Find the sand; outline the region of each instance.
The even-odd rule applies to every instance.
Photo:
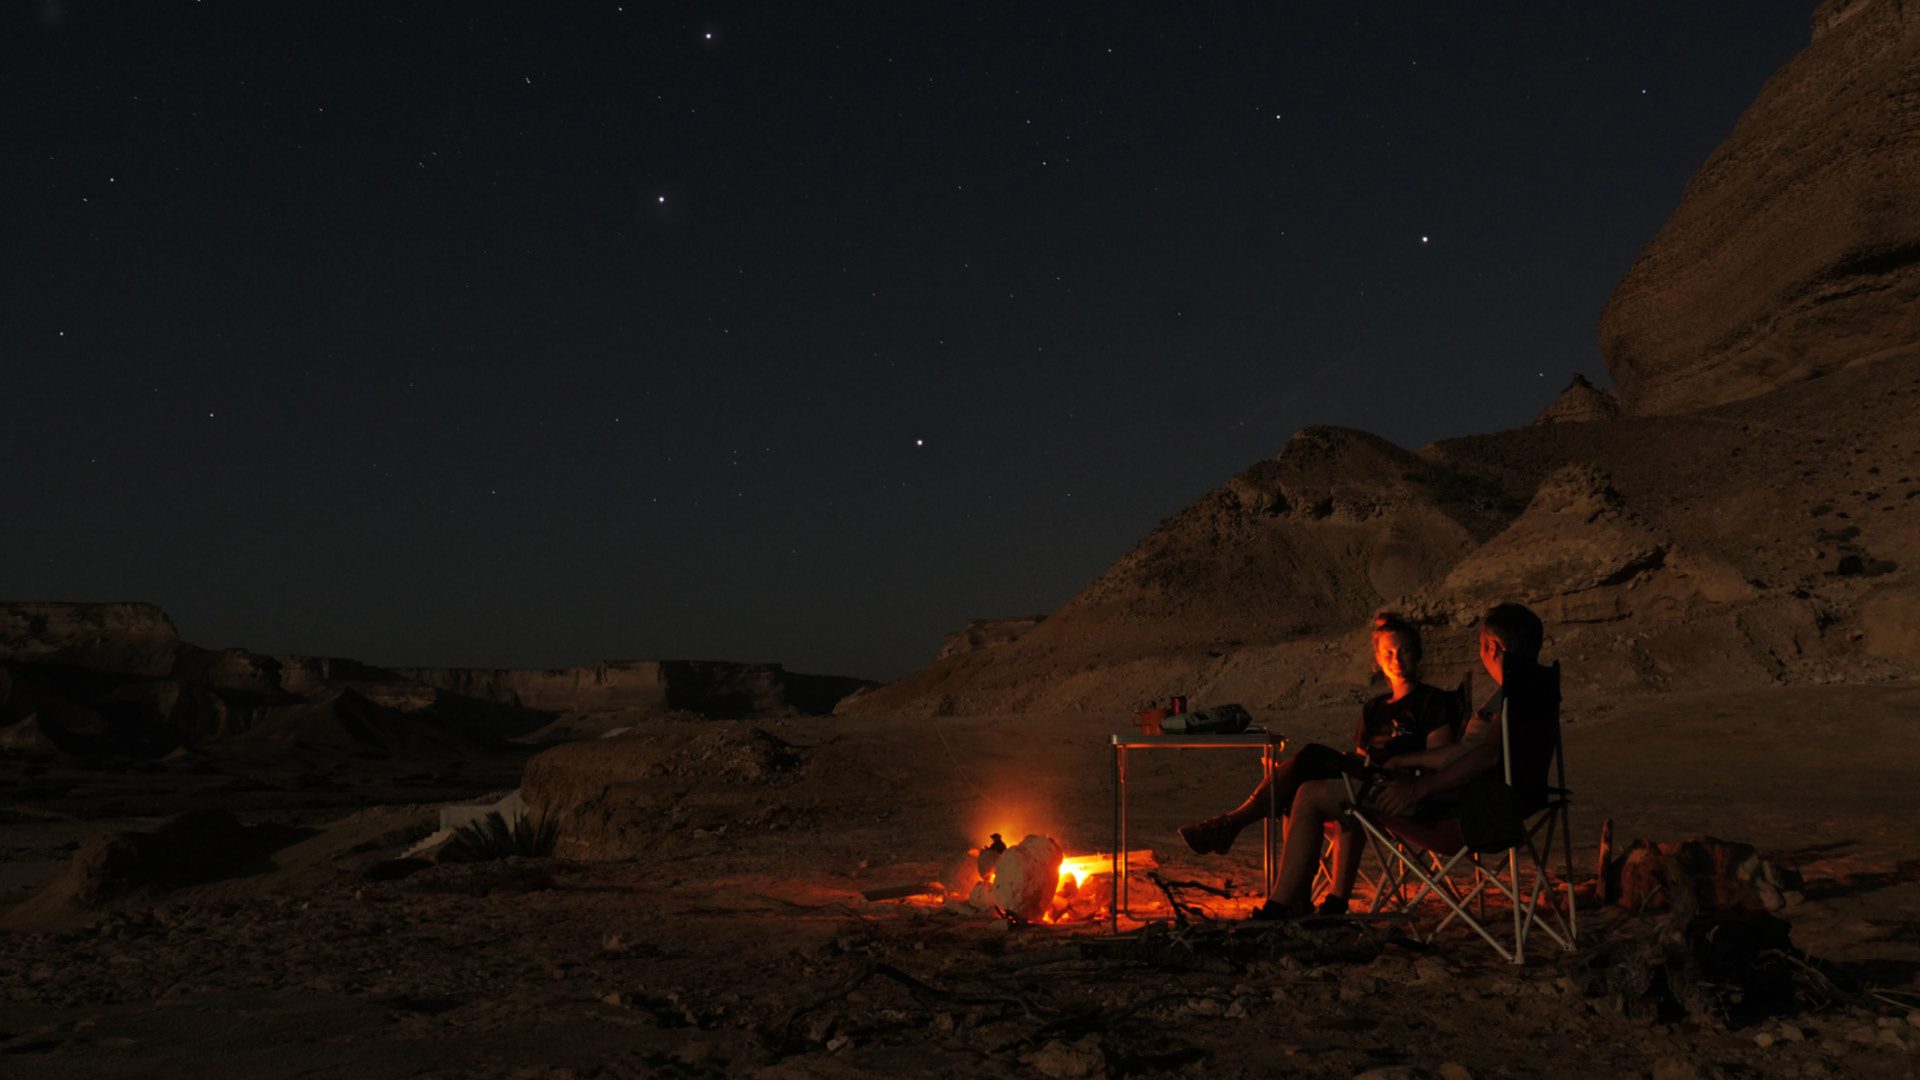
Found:
[[[922,901],[864,902],[859,890],[938,876],[990,831],[1051,834],[1072,854],[1108,847],[1107,738],[1118,718],[1078,715],[898,722],[866,717],[741,721],[797,748],[790,769],[754,781],[768,814],[731,828],[664,820],[650,849],[616,861],[545,859],[433,867],[400,880],[371,880],[368,870],[429,828],[433,803],[493,790],[519,763],[496,760],[468,783],[387,777],[320,788],[290,777],[222,775],[217,764],[119,774],[49,769],[31,777],[10,762],[0,828],[6,903],[45,887],[84,837],[204,804],[215,790],[247,820],[304,825],[314,832],[274,853],[278,869],[164,894],[86,917],[78,926],[0,933],[0,1056],[8,1076],[432,1076],[1253,1075],[1914,1075],[1920,1032],[1899,1008],[1826,1007],[1736,1030],[1625,1014],[1590,981],[1594,958],[1647,935],[1656,917],[1589,910],[1583,952],[1507,967],[1473,939],[1447,935],[1430,951],[1388,945],[1344,926],[1238,941],[1211,931],[1111,938],[1101,926],[1024,927],[946,913]],[[1708,834],[1749,842],[1807,875],[1807,902],[1789,910],[1795,944],[1899,993],[1920,992],[1920,848],[1909,768],[1920,750],[1920,684],[1893,683],[1568,703],[1567,746],[1583,872],[1604,817],[1624,840]],[[1170,877],[1232,884],[1235,900],[1202,898],[1225,923],[1255,902],[1259,846],[1250,835],[1226,858],[1189,855],[1171,829],[1238,799],[1255,775],[1250,752],[1136,754],[1133,786],[1135,846],[1152,846]],[[1334,739],[1352,724],[1347,708],[1261,716],[1296,740]],[[667,738],[700,721],[661,721],[631,738]]]

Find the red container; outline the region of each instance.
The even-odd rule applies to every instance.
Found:
[[[1170,699],[1168,712],[1172,715],[1184,715],[1187,711],[1187,697],[1184,695],[1174,695]]]

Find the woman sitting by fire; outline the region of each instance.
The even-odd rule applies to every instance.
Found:
[[[1227,813],[1179,828],[1179,833],[1191,849],[1200,854],[1226,854],[1242,829],[1268,816],[1270,800],[1278,799],[1278,813],[1287,815],[1302,784],[1331,778],[1364,764],[1378,764],[1413,751],[1451,746],[1456,740],[1465,717],[1460,697],[1419,681],[1421,639],[1416,627],[1394,613],[1382,613],[1372,622],[1371,641],[1374,663],[1389,683],[1389,691],[1366,702],[1354,734],[1355,752],[1347,755],[1321,744],[1309,744],[1280,763],[1241,805]],[[1331,887],[1317,910],[1321,914],[1345,914],[1363,846],[1359,826],[1343,814],[1333,822],[1339,831],[1334,850]]]

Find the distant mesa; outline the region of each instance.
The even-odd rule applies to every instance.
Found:
[[[412,762],[455,758],[499,747],[504,740],[549,741],[585,736],[653,716],[744,717],[829,714],[842,697],[873,684],[865,680],[789,672],[779,664],[706,661],[611,661],[551,670],[383,668],[346,658],[268,656],[241,649],[204,649],[182,641],[167,614],[149,603],[0,603],[0,755],[156,759],[184,748],[213,750],[230,757],[312,766],[348,759]]]
[[[1629,410],[1646,415],[1691,410],[1743,399],[1852,365],[1920,354],[1920,149],[1920,5],[1900,0],[1828,0],[1814,12],[1812,42],[1769,81],[1726,140],[1698,170],[1677,210],[1620,283],[1599,321],[1600,345],[1618,393]]]

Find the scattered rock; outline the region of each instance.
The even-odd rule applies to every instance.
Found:
[[[1696,1064],[1685,1059],[1670,1057],[1663,1057],[1656,1060],[1652,1069],[1652,1080],[1705,1080],[1705,1074]]]
[[[1059,1080],[1068,1080],[1107,1075],[1107,1066],[1105,1052],[1098,1035],[1087,1035],[1072,1043],[1053,1040],[1021,1059],[1042,1075]]]
[[[1675,842],[1637,842],[1605,867],[1604,891],[1609,900],[1631,910],[1664,910],[1684,901],[1702,910],[1736,910],[1780,911],[1801,901],[1803,884],[1799,873],[1763,860],[1752,845],[1703,837]]]

